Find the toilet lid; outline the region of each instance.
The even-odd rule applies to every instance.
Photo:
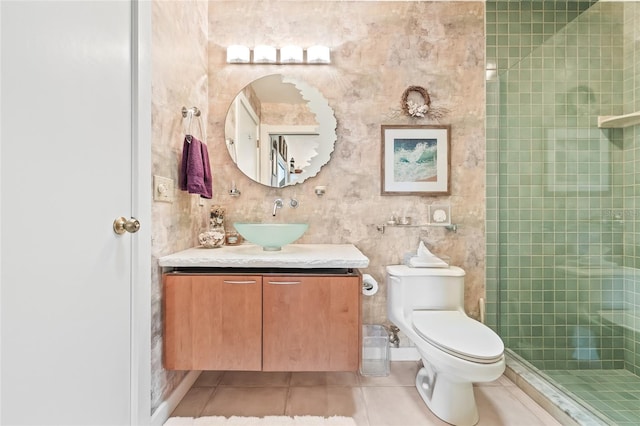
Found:
[[[491,363],[496,362],[503,356],[504,346],[499,336],[490,328],[458,311],[413,311],[413,326],[419,335],[433,345],[454,356],[470,361],[480,363]]]

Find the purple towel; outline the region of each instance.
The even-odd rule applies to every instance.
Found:
[[[212,199],[212,179],[207,146],[203,143],[191,135],[187,135],[184,140],[183,145],[183,150],[182,165],[180,173],[180,189],[190,193],[199,194],[203,198]]]

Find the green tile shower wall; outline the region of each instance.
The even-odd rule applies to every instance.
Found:
[[[636,125],[625,129],[623,133],[623,145],[624,149],[622,183],[622,188],[624,203],[623,215],[624,221],[624,244],[623,249],[625,266],[629,267],[629,273],[626,277],[624,293],[625,309],[628,314],[629,324],[636,330],[640,330],[640,278],[637,271],[640,267],[640,194],[640,150],[640,126]],[[623,94],[624,114],[640,110],[640,1],[624,5],[623,52],[624,59],[623,88]],[[627,331],[625,335],[624,355],[625,361],[625,368],[640,376],[640,333]]]
[[[636,334],[603,320],[599,314],[602,309],[623,309],[630,323],[640,329],[640,286],[634,274],[583,274],[580,262],[586,259],[602,259],[635,268],[640,266],[639,236],[635,225],[640,218],[640,178],[636,178],[640,158],[637,126],[624,130],[598,130],[597,115],[621,114],[639,110],[639,38],[640,19],[638,2],[622,3],[583,1],[490,1],[486,2],[487,48],[487,68],[497,68],[497,76],[487,80],[487,322],[498,330],[508,346],[540,368],[625,368],[638,372],[640,364],[640,342]],[[594,345],[598,352],[589,352]]]
[[[488,68],[496,68],[501,71],[509,69],[511,65],[516,64],[532,50],[537,47],[590,6],[595,1],[534,1],[486,0],[486,55]],[[496,303],[498,299],[497,289],[498,271],[498,225],[499,147],[499,97],[500,89],[497,79],[488,79],[486,83],[487,117],[486,133],[487,147],[487,175],[486,180],[487,226],[487,323],[493,327],[497,326],[498,307]]]

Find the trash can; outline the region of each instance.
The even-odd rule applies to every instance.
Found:
[[[364,376],[388,376],[390,372],[389,359],[390,359],[389,338],[387,331],[383,326],[379,325],[363,324],[362,351],[362,356],[360,369],[360,373]]]

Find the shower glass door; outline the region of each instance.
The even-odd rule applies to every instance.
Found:
[[[512,353],[540,371],[548,379],[614,424],[640,424],[640,282],[637,275],[640,259],[640,125],[598,127],[599,117],[630,114],[640,111],[640,1],[487,1],[487,264],[488,318]]]

